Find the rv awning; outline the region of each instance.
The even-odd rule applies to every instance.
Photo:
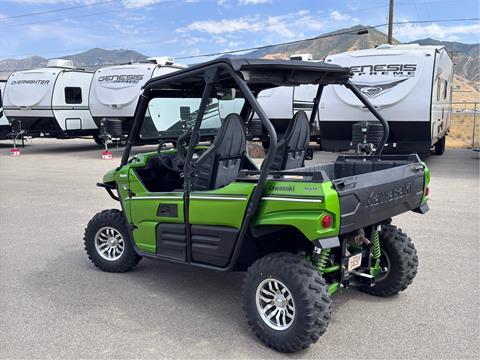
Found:
[[[319,62],[288,60],[251,59],[239,58],[220,58],[215,60],[200,64],[152,79],[145,84],[144,88],[153,91],[170,90],[175,93],[179,91],[200,94],[205,85],[204,77],[210,70],[217,71],[217,82],[224,87],[236,87],[231,75],[232,71],[238,74],[248,85],[252,91],[257,91],[278,86],[296,86],[304,84],[345,84],[352,77],[349,69],[341,66]]]

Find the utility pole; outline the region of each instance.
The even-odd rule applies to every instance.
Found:
[[[388,26],[387,44],[392,44],[393,40],[393,26],[394,6],[394,0],[389,0],[389,9]]]

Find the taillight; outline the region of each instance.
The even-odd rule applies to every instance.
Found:
[[[332,224],[332,217],[329,215],[324,215],[322,219],[322,226],[325,228],[329,228]]]
[[[428,196],[429,194],[429,187],[426,187],[425,191],[424,192],[424,196]]]

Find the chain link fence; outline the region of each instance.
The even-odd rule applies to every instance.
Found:
[[[452,148],[471,148],[475,150],[480,150],[480,102],[468,102],[452,102],[451,124],[449,136],[447,138],[447,147]]]

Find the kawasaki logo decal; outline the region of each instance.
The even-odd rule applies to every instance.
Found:
[[[365,95],[370,98],[374,98],[382,94],[387,92],[399,84],[409,79],[407,78],[403,78],[405,79],[397,80],[390,82],[378,84],[366,83],[359,83],[355,82],[356,87]]]
[[[377,205],[384,204],[394,201],[398,200],[407,196],[412,192],[412,183],[407,183],[392,189],[388,191],[383,191],[375,192],[377,191],[372,191],[368,199],[368,206],[372,207]]]

